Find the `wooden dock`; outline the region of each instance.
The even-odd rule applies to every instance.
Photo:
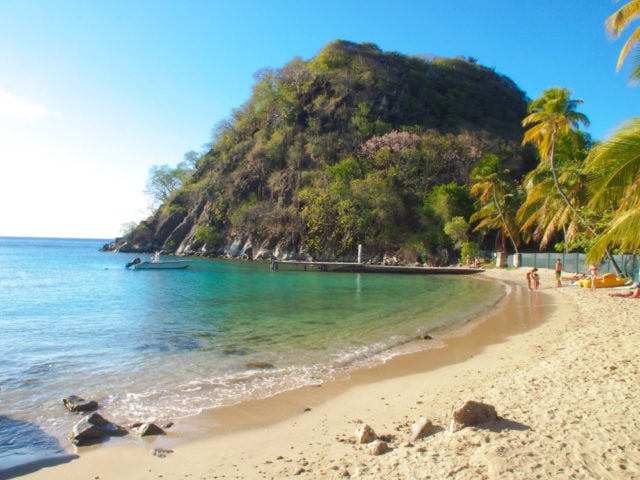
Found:
[[[277,262],[277,270],[291,270],[333,272],[366,273],[389,273],[412,274],[451,274],[455,275],[474,274],[482,272],[482,268],[458,267],[431,267],[409,266],[395,266],[371,264],[365,264],[353,262],[331,262],[309,261],[283,260]]]

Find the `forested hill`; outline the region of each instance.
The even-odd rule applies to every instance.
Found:
[[[409,250],[424,251],[451,249],[452,242],[442,229],[454,215],[468,219],[475,206],[468,192],[469,173],[477,161],[489,152],[498,155],[516,178],[535,165],[535,160],[520,147],[522,136],[521,120],[526,116],[526,98],[512,80],[467,58],[422,58],[381,51],[376,45],[334,41],[308,61],[296,58],[280,69],[267,69],[257,72],[251,98],[216,128],[211,149],[200,158],[193,169],[153,215],[120,241],[145,251],[161,248],[179,253],[256,257],[301,255],[322,258],[353,258],[360,243],[370,258]],[[438,185],[447,185],[447,208],[437,204],[444,188]]]

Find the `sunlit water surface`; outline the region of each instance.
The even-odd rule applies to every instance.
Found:
[[[50,440],[71,428],[78,418],[65,412],[60,399],[72,394],[99,401],[104,415],[117,423],[126,424],[135,421],[165,421],[198,413],[202,409],[219,407],[321,381],[354,368],[380,362],[401,351],[413,348],[411,341],[435,329],[470,320],[488,309],[504,293],[499,285],[462,276],[329,273],[278,270],[272,273],[266,263],[195,259],[189,269],[170,271],[134,271],[123,268],[135,255],[98,252],[106,240],[0,238],[0,468],[18,453],[56,450],[58,442]]]

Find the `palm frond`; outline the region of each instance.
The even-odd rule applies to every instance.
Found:
[[[612,36],[619,37],[625,27],[640,15],[640,0],[632,0],[623,6],[606,19],[605,23],[607,32]]]
[[[634,117],[626,122],[606,141],[594,148],[587,162],[586,171],[589,176],[588,183],[592,196],[588,207],[596,209],[609,208],[613,205],[626,208],[634,208],[640,206],[640,138],[640,117]]]
[[[591,247],[587,255],[587,262],[599,261],[604,256],[606,249],[615,246],[621,250],[627,252],[634,252],[640,249],[640,208],[622,213],[612,221],[607,231],[598,237]]]

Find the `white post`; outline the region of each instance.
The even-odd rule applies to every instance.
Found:
[[[362,246],[360,243],[358,246],[358,256],[357,263],[360,264],[361,264]]]

